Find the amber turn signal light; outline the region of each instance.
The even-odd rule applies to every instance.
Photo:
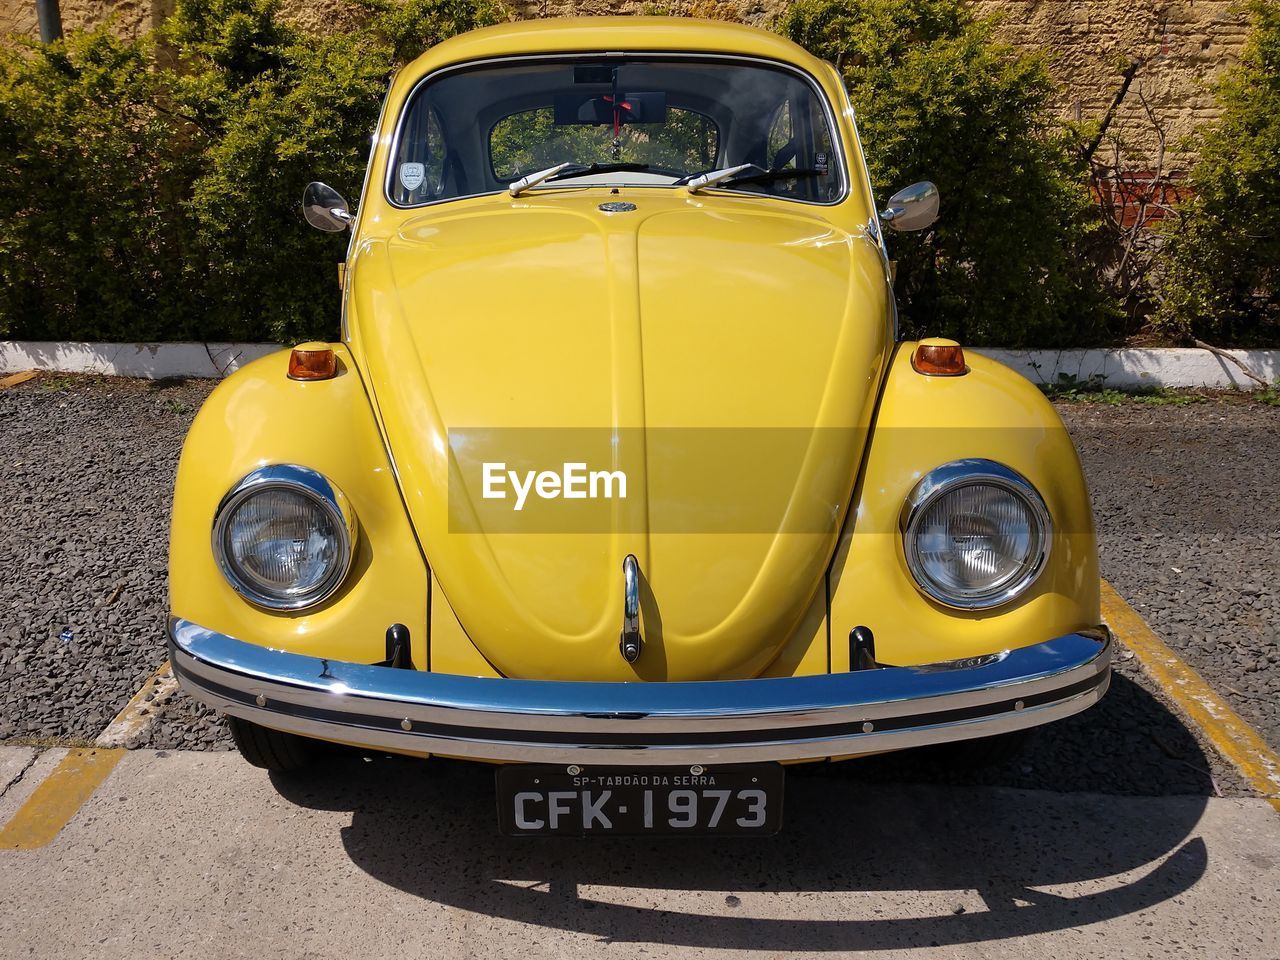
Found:
[[[954,341],[937,338],[922,340],[918,345],[912,357],[912,365],[916,372],[929,376],[954,376],[963,375],[967,370],[962,347]]]
[[[314,343],[307,343],[294,348],[291,353],[288,368],[288,378],[300,381],[324,380],[334,378],[337,372],[337,361],[333,350],[324,344]]]

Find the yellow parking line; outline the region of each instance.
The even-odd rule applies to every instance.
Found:
[[[29,370],[16,373],[0,378],[0,389],[8,388],[30,380],[36,377],[37,371],[33,370]]]
[[[58,765],[32,793],[0,832],[0,849],[32,849],[44,846],[52,841],[112,771],[126,751],[121,749],[78,748],[70,750]]]
[[[1242,718],[1207,684],[1202,677],[1161,640],[1107,581],[1102,580],[1102,611],[1104,619],[1120,640],[1137,656],[1147,672],[1170,698],[1200,727],[1209,741],[1280,813],[1280,756],[1269,747],[1252,727]]]
[[[33,849],[49,844],[103,782],[126,752],[123,745],[143,731],[154,716],[154,709],[177,688],[166,660],[146,681],[97,739],[94,747],[72,749],[37,787],[0,832],[0,849]]]

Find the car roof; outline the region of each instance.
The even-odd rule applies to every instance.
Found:
[[[407,66],[402,73],[415,78],[447,65],[476,60],[517,55],[583,52],[628,53],[678,51],[716,53],[752,56],[795,64],[816,75],[822,63],[794,42],[769,31],[737,23],[676,17],[632,16],[604,16],[598,17],[554,18],[504,23],[467,32],[437,44]]]

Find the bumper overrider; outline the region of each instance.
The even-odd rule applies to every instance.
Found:
[[[1084,710],[1102,697],[1109,685],[1112,639],[1105,627],[1073,633],[1033,645],[966,660],[791,678],[690,682],[568,682],[469,677],[336,661],[274,650],[217,633],[175,617],[169,623],[170,657],[175,674],[187,692],[219,711],[278,730],[375,749],[499,761],[648,765],[803,760],[872,753],[998,734],[1050,722]]]

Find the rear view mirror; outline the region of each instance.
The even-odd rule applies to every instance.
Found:
[[[573,93],[556,95],[554,103],[554,124],[559,125],[612,125],[617,120],[618,125],[633,123],[665,123],[667,109],[665,92],[643,92],[619,94],[616,104],[610,95],[596,95]]]
[[[347,202],[336,190],[321,182],[312,182],[304,189],[303,208],[304,217],[311,226],[326,232],[340,232],[346,229],[354,218],[348,209]]]
[[[890,227],[899,233],[922,230],[934,223],[939,213],[940,199],[938,189],[932,182],[922,181],[900,190],[890,198],[884,211],[880,212],[880,218]]]

